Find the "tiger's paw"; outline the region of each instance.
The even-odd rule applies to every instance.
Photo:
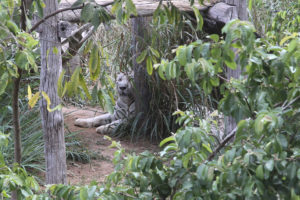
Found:
[[[113,131],[112,128],[106,125],[102,125],[104,126],[99,126],[101,127],[96,128],[96,132],[100,134],[108,135],[112,134]]]

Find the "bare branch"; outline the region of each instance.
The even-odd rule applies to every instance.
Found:
[[[83,5],[76,7],[71,7],[67,8],[59,9],[52,13],[46,16],[35,24],[29,31],[29,33],[33,32],[35,29],[49,18],[54,16],[60,13],[65,11],[72,10],[82,9],[84,7],[84,3]]]
[[[46,16],[35,24],[29,31],[29,33],[33,32],[35,29],[49,18],[54,16],[62,12],[64,12],[70,10],[75,10],[82,9],[84,6],[84,2],[81,6],[73,7],[71,7],[59,9],[52,13]],[[105,4],[99,5],[97,6],[105,7],[113,4],[115,2],[110,2]]]
[[[235,136],[237,129],[237,127],[231,131],[225,138],[218,146],[214,151],[208,158],[208,161],[211,161],[215,156],[226,144],[228,142]]]

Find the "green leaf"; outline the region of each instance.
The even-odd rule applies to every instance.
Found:
[[[35,5],[37,5],[38,15],[40,18],[43,18],[43,8],[45,8],[45,4],[44,4],[43,0],[37,0],[37,4]]]
[[[194,5],[192,8],[193,8],[194,13],[196,17],[197,25],[197,31],[202,30],[203,24],[203,18],[198,9],[198,7],[197,9]]]
[[[63,85],[63,81],[64,75],[66,71],[63,69],[58,79],[57,85],[58,89],[57,88],[58,94],[58,95],[61,99],[63,96],[63,92],[64,88]]]
[[[98,66],[100,58],[99,60],[99,50],[97,46],[98,45],[94,45],[92,51],[90,55],[88,66],[89,66],[90,76],[92,80],[96,80],[97,76],[96,78],[94,75],[97,71]]]
[[[160,53],[156,50],[150,46],[151,47],[149,47],[153,55],[157,58],[161,57],[160,56]]]
[[[300,181],[300,167],[297,171],[297,177]]]
[[[14,2],[16,1],[12,0],[8,0],[6,1],[8,5],[8,8],[10,16],[12,16],[14,9]]]
[[[19,32],[19,28],[18,27],[13,21],[9,20],[7,20],[6,23],[7,28],[15,35]],[[11,1],[13,0],[8,0]]]
[[[300,44],[299,40],[295,39],[293,40],[289,43],[288,50],[290,52],[294,51],[297,47],[298,45],[298,48]]]
[[[173,61],[174,62],[170,62],[168,68],[169,74],[171,79],[172,79],[176,78],[177,72],[177,67],[175,62]]]
[[[185,66],[187,62],[187,51],[186,46],[179,46],[176,52],[176,55],[181,66]]]
[[[281,46],[287,41],[290,39],[296,38],[298,34],[299,33],[292,33],[294,34],[284,37],[280,42],[280,46]]]
[[[72,5],[71,7],[73,8],[83,4],[84,0],[76,0]]]
[[[195,73],[196,63],[194,62],[190,63],[189,63],[184,67],[186,68],[184,68],[187,75],[190,80],[194,83],[195,81]]]
[[[205,144],[203,142],[202,146],[210,153],[212,153],[212,150],[209,143]]]
[[[264,178],[264,172],[263,167],[264,166],[260,165],[256,168],[256,177],[257,177],[261,180],[265,179]]]
[[[291,180],[295,179],[297,174],[297,166],[295,161],[293,161],[293,162],[289,164],[287,168],[288,178]]]
[[[217,43],[219,40],[219,35],[215,34],[213,34],[206,37],[209,38],[213,40],[213,41]]]
[[[237,66],[235,62],[231,62],[226,60],[225,61],[226,66],[227,66],[233,70],[234,70],[238,67]]]
[[[25,69],[27,64],[28,64],[27,55],[24,51],[20,51],[16,53],[15,59],[16,65],[20,68]]]
[[[3,147],[7,146],[8,144],[9,135],[7,134],[3,134],[0,130],[0,146]]]
[[[213,84],[211,85],[215,87],[219,86],[220,82],[218,77],[212,77],[211,79],[210,77],[210,83]]]
[[[175,137],[173,135],[171,136],[170,136],[161,141],[159,145],[161,147],[167,143],[171,141],[175,141]]]
[[[279,134],[276,138],[277,142],[279,143],[281,147],[286,148],[288,147],[288,142],[286,138],[283,134]]]
[[[273,170],[274,166],[274,160],[272,159],[268,161],[267,161],[265,165],[265,168],[269,171],[271,172]]]
[[[87,22],[91,20],[94,14],[95,10],[94,5],[90,3],[87,3],[83,8],[81,11],[81,14],[80,19],[85,22]]]
[[[133,0],[126,0],[126,5],[127,15],[129,15],[134,14],[132,15],[137,16],[138,13],[137,12],[135,5],[132,1]]]
[[[38,70],[37,64],[35,62],[35,57],[30,53],[28,53],[26,54],[28,63],[29,63],[35,72],[39,71]]]
[[[144,61],[148,51],[146,48],[143,52],[142,50],[142,53],[137,57],[136,62],[139,64],[143,62]]]
[[[9,76],[7,72],[4,72],[1,77],[0,80],[0,95],[4,93],[8,83],[8,80]]]
[[[197,178],[203,181],[205,181],[207,177],[208,167],[206,165],[202,164],[197,168],[196,174]]]
[[[55,47],[53,48],[53,52],[56,56],[58,54],[58,50],[57,47]]]
[[[151,75],[152,75],[153,69],[151,57],[148,56],[146,60],[146,65],[148,74]]]
[[[166,67],[166,61],[164,60],[162,60],[161,63],[158,68],[158,72],[161,79],[166,80],[166,78],[164,74]]]
[[[261,113],[261,115],[260,113],[255,121],[255,132],[260,135],[263,132],[265,125],[271,122],[272,122],[272,116],[271,118],[268,114],[264,113]]]
[[[252,9],[252,0],[249,0],[248,3],[248,8],[250,12]]]
[[[73,73],[71,77],[70,83],[69,81],[68,84],[68,95],[71,96],[74,94],[77,94],[78,84],[79,86],[79,81],[80,67],[77,67]]]
[[[86,83],[82,74],[80,74],[79,77],[79,81],[80,85],[85,93],[86,95],[89,100],[92,100],[92,96],[90,94],[87,87]]]
[[[88,196],[87,188],[86,187],[82,187],[80,190],[80,200],[85,200],[89,199]]]

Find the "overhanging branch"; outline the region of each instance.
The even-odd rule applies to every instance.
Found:
[[[28,32],[30,33],[32,32],[40,26],[38,25],[40,25],[44,22],[51,17],[52,17],[60,13],[71,10],[75,10],[82,9],[84,6],[84,2],[82,5],[75,7],[71,7],[59,9],[52,13],[46,16],[35,24]],[[99,5],[96,6],[106,7],[113,4],[115,2],[110,2],[105,4]]]
[[[56,10],[56,11],[46,16],[35,24],[29,31],[29,33],[33,32],[34,30],[38,28],[38,26],[42,24],[44,22],[51,17],[52,17],[60,13],[65,11],[72,10],[82,9],[84,6],[84,4],[80,5],[82,6],[73,7],[65,8]]]

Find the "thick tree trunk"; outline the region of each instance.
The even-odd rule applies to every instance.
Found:
[[[136,61],[136,59],[146,46],[144,38],[146,38],[147,32],[147,25],[148,23],[147,18],[143,17],[138,17],[140,18],[136,18],[132,19],[132,40],[133,60],[134,78],[135,100],[136,115],[137,114],[142,113],[141,117],[142,116],[146,116],[146,115],[149,111],[149,107],[150,93],[148,83],[148,75],[146,69],[145,62],[138,64]]]
[[[64,127],[62,111],[58,110],[51,112],[47,111],[47,103],[44,99],[40,101],[40,110],[42,118],[42,124],[44,133],[45,149],[46,171],[46,184],[62,183],[66,183],[66,159],[65,150],[64,131]],[[41,55],[41,61],[40,86],[40,91],[44,91],[49,97],[51,101],[51,107],[55,107],[61,103],[60,99],[57,94],[57,81],[62,69],[61,47],[60,40],[58,36],[58,17],[55,16],[48,19],[42,26],[42,32],[40,33]],[[44,12],[44,16],[48,15],[58,9],[58,5],[57,0],[44,0],[45,5]]]
[[[223,0],[223,2],[224,2],[231,5],[235,5],[237,9],[238,16],[238,19],[243,20],[248,20],[247,5],[247,0]],[[237,125],[235,120],[234,118],[230,116],[231,117],[225,117],[225,132],[224,136],[228,135],[236,126]],[[226,72],[227,79],[234,78],[238,79],[239,78],[241,74],[241,69],[238,65],[236,70],[233,70],[227,67]],[[238,57],[238,55],[235,56]],[[234,19],[233,17],[232,19]]]

